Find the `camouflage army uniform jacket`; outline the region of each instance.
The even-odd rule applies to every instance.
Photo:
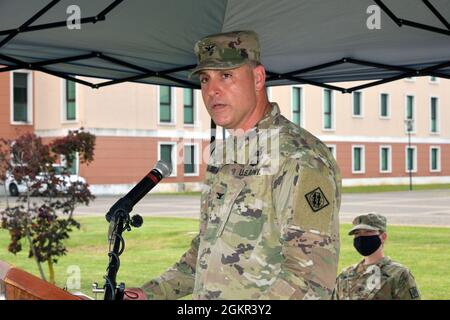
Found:
[[[223,159],[217,159],[229,150],[220,144],[214,149],[206,172],[205,185],[201,198],[200,233],[193,240],[190,248],[175,265],[158,278],[147,283],[141,288],[153,299],[175,299],[193,293],[193,299],[330,299],[336,278],[339,252],[339,223],[338,214],[341,196],[341,180],[338,166],[326,145],[305,130],[294,124],[281,115],[277,104],[272,103],[272,108],[249,133],[245,134],[244,142],[235,144],[233,149],[257,156],[257,161],[223,163]],[[260,139],[273,142],[264,144],[259,142],[255,150],[253,142]]]
[[[400,300],[420,299],[420,294],[417,288],[414,278],[408,269],[402,265],[393,261],[389,257],[385,257],[376,264],[364,265],[364,260],[356,265],[347,268],[338,276],[333,294],[333,299],[338,300],[387,300],[402,299]]]

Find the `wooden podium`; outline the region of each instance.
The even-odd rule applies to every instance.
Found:
[[[76,296],[41,279],[27,272],[12,266],[0,260],[0,300],[86,300],[82,297]]]

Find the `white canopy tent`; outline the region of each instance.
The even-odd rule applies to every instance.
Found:
[[[450,78],[450,0],[219,0],[13,0],[0,2],[0,66],[0,72],[26,68],[45,72],[76,81],[94,88],[129,81],[197,88],[196,80],[187,80],[188,72],[196,63],[193,47],[196,40],[208,34],[237,30],[254,29],[260,36],[263,63],[268,71],[268,85],[303,83],[321,86],[347,93],[370,86],[396,80],[404,77],[429,75]],[[77,6],[81,15],[80,29],[68,29],[67,20],[72,23],[72,5]],[[375,80],[362,86],[347,88],[337,87],[336,82],[352,80]],[[110,79],[99,83],[92,83],[73,77],[77,75]],[[368,28],[375,22],[380,29]]]

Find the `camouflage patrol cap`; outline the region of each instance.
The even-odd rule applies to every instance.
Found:
[[[353,222],[354,227],[350,230],[349,235],[353,235],[357,230],[370,230],[384,232],[386,231],[386,224],[387,220],[384,216],[373,212],[371,212],[366,214],[360,215],[354,218]]]
[[[260,46],[257,34],[253,31],[235,31],[233,32],[223,33],[207,36],[201,39],[196,43],[194,48],[198,63],[197,67],[190,73],[189,78],[201,71],[206,69],[223,70],[236,68],[241,66],[250,60],[260,62]]]

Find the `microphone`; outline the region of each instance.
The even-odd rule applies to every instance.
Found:
[[[131,190],[123,197],[116,202],[110,209],[106,215],[106,219],[109,223],[116,216],[116,212],[123,211],[127,214],[132,211],[134,205],[138,202],[152,189],[164,178],[170,175],[172,171],[171,164],[159,159],[154,168]]]

